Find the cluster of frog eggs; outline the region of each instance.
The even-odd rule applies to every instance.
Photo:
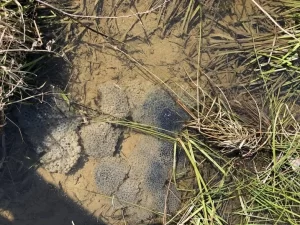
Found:
[[[93,120],[87,125],[81,125],[80,119],[73,113],[69,112],[66,105],[61,102],[51,100],[36,106],[22,106],[18,114],[19,124],[24,131],[33,147],[38,153],[45,152],[41,159],[43,166],[51,172],[68,173],[78,160],[81,154],[81,145],[85,154],[99,160],[99,163],[95,170],[95,181],[97,186],[102,194],[116,197],[119,205],[133,224],[149,219],[153,216],[152,212],[143,210],[139,207],[133,206],[138,204],[157,212],[164,212],[165,206],[165,197],[168,193],[167,208],[169,213],[175,212],[180,203],[180,195],[174,186],[165,187],[169,180],[174,158],[173,153],[173,144],[156,138],[140,134],[135,137],[139,140],[128,155],[116,154],[116,147],[123,129],[97,119]],[[182,123],[187,117],[183,110],[179,108],[169,95],[163,90],[153,87],[146,91],[135,87],[126,93],[120,87],[110,83],[105,83],[99,87],[99,109],[105,114],[121,119],[126,118],[130,115],[134,121],[175,132],[181,129]]]

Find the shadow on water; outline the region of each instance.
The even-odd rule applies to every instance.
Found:
[[[80,202],[76,202],[65,195],[62,189],[47,182],[36,172],[36,157],[32,150],[23,142],[19,130],[14,128],[14,132],[7,131],[7,141],[6,145],[7,157],[6,162],[0,170],[0,225],[58,225],[105,225],[105,223],[80,206]]]

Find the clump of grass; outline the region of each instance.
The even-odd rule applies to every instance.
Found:
[[[21,4],[17,2],[12,1],[8,2],[2,2],[0,11],[1,19],[1,37],[0,41],[1,51],[1,100],[1,106],[0,110],[3,110],[7,103],[11,103],[11,99],[14,94],[25,86],[23,78],[26,74],[21,70],[22,66],[22,58],[24,61],[24,54],[22,51],[24,45],[28,43],[28,38],[26,34],[26,27],[24,19],[23,10]]]
[[[41,46],[43,45],[42,40],[36,21],[28,17],[33,9],[34,3],[30,2],[26,5],[20,3],[19,1],[12,0],[10,1],[4,1],[0,3],[0,15],[1,19],[0,24],[0,51],[1,55],[0,62],[1,87],[0,106],[1,111],[5,110],[6,106],[11,104],[15,101],[22,99],[25,93],[34,88],[27,84],[28,77],[33,77],[34,75],[25,68],[31,65],[27,64],[26,66],[26,53],[35,51],[39,51]]]
[[[227,114],[235,116],[235,119],[230,119],[231,123],[219,123],[219,119],[212,110],[206,114],[206,119],[211,119],[209,124],[219,124],[212,128],[200,122],[198,127],[196,121],[196,116],[190,125],[192,129],[197,128],[202,137],[196,134],[190,135],[183,133],[177,140],[178,144],[185,152],[194,172],[196,188],[188,192],[193,193],[180,212],[179,224],[227,224],[232,222],[242,224],[253,224],[280,223],[299,224],[300,219],[299,214],[299,197],[300,190],[299,181],[299,157],[300,153],[299,144],[299,124],[293,115],[295,104],[287,102],[289,99],[281,99],[273,93],[269,98],[268,125],[263,133],[263,141],[252,152],[260,150],[255,157],[263,157],[263,153],[267,153],[264,160],[258,164],[254,157],[253,167],[242,168],[236,165],[249,161],[250,157],[228,159],[218,151],[220,147],[224,148],[222,137],[228,140],[232,137],[227,126],[231,125],[231,129],[236,129],[236,124],[241,124],[241,115],[232,115],[232,111],[228,111],[228,105],[218,104],[222,101],[216,101],[218,105],[218,115],[226,118]],[[206,140],[202,138],[206,135],[204,128],[210,131],[215,136],[208,136]],[[215,174],[206,177],[205,170],[213,170]],[[220,134],[223,128],[222,124],[228,131]],[[227,205],[231,205],[230,212],[226,210]],[[231,149],[241,150],[230,144]],[[210,148],[205,142],[211,143]],[[206,164],[209,168],[201,167]],[[253,136],[253,140],[258,139]],[[216,182],[215,177],[219,177]]]
[[[7,0],[0,3],[0,59],[1,88],[0,103],[0,111],[5,110],[6,106],[13,104],[15,102],[19,102],[35,96],[38,92],[37,90],[41,88],[38,84],[35,72],[38,68],[38,62],[48,55],[60,55],[53,50],[55,41],[56,42],[61,38],[63,34],[62,30],[64,26],[58,26],[60,19],[50,10],[40,5],[35,1],[29,1]],[[49,27],[54,29],[49,32]],[[51,39],[55,36],[56,40]],[[54,34],[56,31],[59,35]],[[49,36],[50,32],[52,37]]]

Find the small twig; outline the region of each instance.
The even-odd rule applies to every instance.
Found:
[[[38,35],[38,46],[42,46],[43,44],[43,43],[39,30],[35,20],[33,20],[37,35]]]

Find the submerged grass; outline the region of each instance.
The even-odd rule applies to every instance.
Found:
[[[243,36],[224,40],[224,36],[230,37],[235,28],[230,28],[228,33],[224,35],[213,45],[208,48],[218,50],[217,57],[218,61],[223,67],[228,69],[228,65],[222,61],[224,55],[233,63],[243,68],[243,83],[236,81],[237,86],[244,86],[244,92],[249,95],[248,100],[251,104],[245,105],[237,95],[233,100],[226,98],[224,85],[221,89],[218,85],[212,85],[212,91],[208,94],[198,85],[194,86],[202,91],[197,100],[202,105],[193,117],[190,128],[196,129],[214,146],[227,151],[229,146],[232,150],[241,151],[243,157],[250,156],[258,151],[269,152],[270,156],[258,167],[254,166],[254,171],[241,170],[237,171],[237,175],[233,175],[236,170],[232,167],[229,176],[233,177],[235,185],[230,188],[233,192],[229,192],[228,198],[234,197],[231,193],[236,193],[240,203],[240,210],[235,210],[231,212],[240,216],[240,224],[264,224],[268,223],[277,224],[299,224],[299,194],[300,190],[299,183],[299,122],[296,118],[297,110],[299,111],[298,98],[299,77],[298,57],[299,39],[298,32],[299,28],[295,19],[299,12],[293,0],[285,5],[286,1],[282,1],[280,11],[277,5],[270,2],[262,6],[253,1],[257,7],[265,13],[265,18],[259,17],[260,22],[253,18],[259,28],[254,33],[252,28],[243,32]],[[189,157],[193,165],[197,164],[197,159]],[[249,68],[259,68],[253,72],[249,73]],[[262,101],[258,98],[258,93],[264,95]],[[199,171],[194,166],[196,179]],[[198,224],[210,224],[207,220]],[[240,64],[241,54],[245,61]],[[242,28],[250,26],[243,22]],[[284,20],[285,26],[278,25]],[[240,106],[237,111],[236,103],[238,102]],[[262,153],[258,152],[256,157],[260,157]],[[197,224],[191,219],[190,224]],[[239,52],[238,58],[233,56]],[[281,18],[277,22],[274,18]],[[243,147],[247,148],[245,153]],[[267,11],[271,12],[271,16]]]

